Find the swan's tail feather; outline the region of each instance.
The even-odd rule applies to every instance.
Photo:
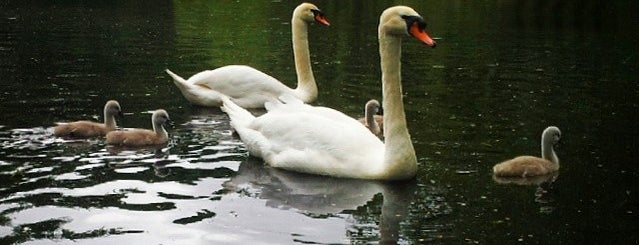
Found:
[[[193,104],[197,105],[206,106],[221,106],[221,101],[219,93],[207,87],[194,84],[188,81],[176,74],[167,69],[166,68],[165,72],[170,75],[173,79],[174,84],[176,85],[182,94],[187,100]]]
[[[176,84],[177,85],[179,86],[178,83],[185,84],[186,82],[187,81],[178,75],[174,73],[168,69],[165,69],[165,72],[171,76]]]
[[[193,91],[197,90],[193,89],[193,85],[189,83],[184,79],[178,75],[172,72],[168,69],[166,69],[165,72],[170,75],[173,79],[174,84],[178,87],[183,94],[189,101],[193,102],[191,98],[192,96],[193,98]]]
[[[222,96],[222,100],[223,104],[221,110],[228,114],[231,122],[231,126],[236,129],[236,131],[240,128],[246,127],[251,121],[256,118],[250,112],[234,103],[230,98],[226,96]]]

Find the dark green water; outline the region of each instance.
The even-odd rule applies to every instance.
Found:
[[[411,39],[404,40],[402,68],[407,118],[420,166],[416,180],[405,183],[384,183],[301,175],[264,167],[260,160],[249,158],[240,140],[231,132],[226,115],[217,109],[191,107],[163,71],[166,67],[186,77],[200,71],[230,64],[249,64],[293,86],[295,78],[290,40],[290,15],[297,2],[259,1],[112,1],[2,1],[0,10],[0,243],[69,243],[112,244],[143,240],[145,244],[282,244],[299,243],[364,244],[368,243],[523,244],[633,244],[639,242],[639,130],[636,126],[639,106],[639,4],[634,1],[484,1],[315,1],[333,25],[309,27],[313,67],[320,91],[317,104],[332,107],[355,117],[363,115],[363,104],[370,98],[382,99],[375,27],[382,9],[398,4],[410,5],[426,18],[431,35],[438,38],[438,47],[432,50]],[[127,114],[118,123],[125,127],[150,127],[149,110],[165,108],[177,125],[170,131],[171,143],[163,149],[112,149],[99,139],[71,143],[51,136],[50,129],[57,122],[91,118],[102,120],[101,109],[108,99],[117,99]],[[558,150],[562,165],[554,181],[525,185],[497,183],[490,174],[493,164],[520,154],[538,155],[541,130],[552,124],[562,129],[562,144]]]

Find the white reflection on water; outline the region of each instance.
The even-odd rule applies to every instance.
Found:
[[[324,234],[318,231],[297,233],[293,230],[291,234],[298,234],[300,241],[327,243],[348,243],[353,237],[344,237],[344,230],[355,230],[368,226],[370,230],[378,231],[378,234],[370,234],[371,238],[376,241],[395,243],[399,241],[400,222],[407,216],[409,206],[412,200],[414,183],[386,183],[375,181],[348,179],[340,179],[296,173],[266,167],[257,159],[250,158],[247,162],[241,164],[237,175],[223,184],[226,190],[249,196],[256,196],[267,201],[264,205],[278,209],[294,211],[308,217],[326,217],[327,221],[335,218],[344,219],[346,227],[340,224],[341,235],[324,236],[318,237],[312,236],[308,237],[302,234]],[[380,193],[383,197],[383,201],[380,220],[380,224],[357,221],[355,217],[346,214],[364,206],[373,201],[374,197]],[[359,228],[349,228],[357,225]],[[342,239],[331,240],[338,237]],[[305,223],[299,224],[306,227]]]

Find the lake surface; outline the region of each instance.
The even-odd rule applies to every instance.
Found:
[[[413,181],[394,183],[341,179],[298,174],[265,167],[262,160],[251,158],[219,109],[190,106],[163,70],[167,68],[187,78],[197,72],[230,64],[249,64],[293,86],[295,82],[290,36],[290,14],[297,3],[274,1],[79,1],[2,1],[0,10],[0,243],[59,244],[128,244],[134,241],[149,244],[412,244],[430,243],[453,244],[585,244],[633,244],[639,242],[639,109],[639,4],[635,1],[399,1],[424,15],[431,35],[437,38],[438,48],[430,49],[410,38],[404,39],[402,73],[408,124],[419,161],[419,173]],[[316,104],[334,108],[356,117],[362,116],[364,103],[371,98],[381,99],[380,73],[376,37],[377,21],[382,10],[399,3],[388,1],[317,1],[332,25],[328,27],[315,24],[308,28],[313,66],[320,93]],[[102,108],[108,99],[118,99],[126,115],[117,120],[122,127],[150,127],[150,110],[165,108],[176,125],[169,130],[171,142],[161,149],[120,149],[106,146],[102,139],[70,141],[52,137],[51,129],[56,123],[82,119],[102,120]],[[539,155],[540,131],[553,124],[562,130],[562,143],[557,150],[562,164],[558,175],[529,183],[507,183],[491,178],[492,165],[521,154]]]

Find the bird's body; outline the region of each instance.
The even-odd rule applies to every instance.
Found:
[[[493,168],[493,175],[501,177],[528,177],[546,175],[554,172],[559,169],[559,161],[554,150],[553,146],[559,142],[561,135],[561,131],[556,127],[552,126],[545,129],[542,134],[541,149],[542,147],[542,157],[528,156],[519,156],[509,160],[496,164]]]
[[[310,61],[307,29],[310,22],[317,22],[325,25],[329,25],[323,14],[315,5],[308,3],[302,3],[294,10],[291,22],[293,47],[298,86],[294,89],[290,88],[271,76],[252,67],[244,65],[230,65],[211,70],[203,71],[192,76],[186,80],[167,69],[166,72],[172,77],[175,84],[188,101],[196,105],[218,107],[222,105],[222,96],[228,97],[235,103],[244,108],[263,108],[265,102],[274,100],[283,95],[291,95],[306,103],[314,102],[317,98],[318,92]]]
[[[105,105],[103,113],[105,122],[101,123],[84,120],[66,123],[62,123],[54,127],[54,135],[58,137],[77,138],[88,138],[104,136],[109,132],[116,130],[116,124],[115,115],[121,114],[121,108],[118,102],[114,100],[110,100]]]
[[[380,109],[380,103],[376,100],[369,100],[365,106],[365,115],[363,118],[359,118],[358,121],[364,125],[375,135],[379,137],[383,136],[383,115],[377,115]]]
[[[110,145],[127,146],[138,146],[157,145],[166,144],[169,140],[167,131],[162,126],[170,121],[168,114],[165,110],[160,109],[155,111],[152,116],[153,130],[143,129],[133,129],[109,132],[106,136],[106,143]]]
[[[548,160],[541,158],[533,156],[518,156],[518,157],[505,161],[497,165],[493,169],[495,175],[500,176],[507,177],[505,176],[514,177],[527,177],[534,176],[545,175],[558,170],[558,165],[553,163]]]

